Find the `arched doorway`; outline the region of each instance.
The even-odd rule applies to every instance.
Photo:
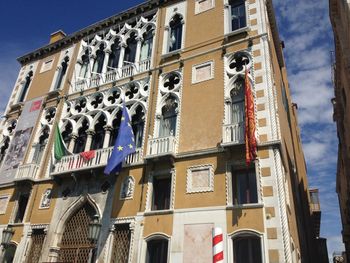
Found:
[[[83,207],[82,207],[70,217],[66,223],[61,242],[59,246],[60,247],[59,258],[59,262],[85,263],[89,261],[95,246],[88,240],[89,224],[93,218],[96,213],[95,209],[88,203],[85,203]]]

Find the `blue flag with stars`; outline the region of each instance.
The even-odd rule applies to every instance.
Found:
[[[123,103],[123,108],[119,132],[117,138],[115,142],[114,148],[111,156],[107,163],[107,165],[105,168],[104,173],[107,175],[121,171],[122,163],[127,156],[132,153],[136,152],[135,145],[134,136],[132,128],[130,121],[129,115],[125,106],[125,103]]]

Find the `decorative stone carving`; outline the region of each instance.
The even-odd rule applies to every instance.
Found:
[[[131,176],[129,176],[125,178],[121,186],[120,195],[120,199],[123,200],[127,199],[131,199],[133,198],[133,194],[135,185],[135,181],[133,177]]]
[[[47,190],[43,193],[39,208],[41,209],[45,209],[50,207],[51,200],[52,194],[52,189],[45,189]]]

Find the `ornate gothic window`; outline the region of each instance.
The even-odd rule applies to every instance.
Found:
[[[104,44],[101,44],[96,52],[96,57],[93,66],[93,73],[101,73],[103,68],[105,54],[104,49]]]
[[[248,235],[240,235],[232,239],[233,245],[233,247],[234,263],[262,263],[261,239],[260,237],[252,234]]]
[[[183,25],[183,18],[179,15],[175,15],[171,21],[169,25],[170,29],[169,46],[168,44],[169,50],[169,52],[175,51],[181,49],[182,45],[182,41]]]
[[[63,61],[60,66],[59,69],[55,84],[54,88],[55,90],[60,89],[62,82],[63,79],[66,73],[68,65],[69,58],[67,55],[63,60]]]
[[[120,53],[121,52],[120,41],[118,37],[111,46],[111,53],[109,56],[108,66],[107,70],[111,70],[113,67],[114,69],[118,68]]]
[[[231,99],[231,124],[235,124],[242,125],[244,124],[244,118],[245,112],[244,108],[245,103],[244,80],[242,77],[238,77],[234,83],[234,87],[232,89],[230,93]]]
[[[125,50],[124,62],[126,66],[127,64],[128,66],[128,61],[129,63],[133,63],[135,62],[137,46],[136,34],[135,33],[131,33],[131,34],[127,41],[127,46]]]
[[[25,79],[24,85],[23,85],[20,96],[18,102],[23,102],[27,94],[29,87],[30,84],[32,79],[33,73],[31,70],[27,75]]]
[[[229,1],[230,13],[230,21],[231,31],[233,31],[246,27],[247,24],[246,19],[245,0],[231,0]]]
[[[92,138],[91,148],[92,150],[96,149],[100,149],[103,148],[104,138],[105,134],[105,130],[104,128],[106,124],[106,119],[105,115],[101,114],[96,123],[94,129],[95,133]]]
[[[81,66],[79,74],[80,79],[81,78],[86,78],[88,74],[89,70],[89,61],[90,63],[89,55],[89,51],[87,48],[84,54],[81,58]]]
[[[141,53],[140,60],[141,61],[151,58],[152,53],[153,41],[153,35],[154,31],[153,31],[152,27],[148,27],[146,34],[145,32],[143,36],[143,41],[141,49]]]
[[[76,153],[84,152],[87,139],[87,135],[86,131],[87,131],[89,127],[88,125],[88,121],[85,119],[84,119],[80,128],[78,131],[78,136],[75,142],[74,148],[73,152]]]
[[[73,130],[72,126],[70,122],[68,122],[65,127],[64,131],[62,132],[62,136],[63,140],[65,143],[66,147],[68,147],[71,139],[72,130]]]
[[[45,127],[42,131],[37,144],[35,148],[33,159],[33,162],[39,164],[40,164],[41,159],[46,145],[49,137],[50,131],[49,127]]]
[[[114,146],[115,141],[118,135],[120,126],[120,123],[122,112],[123,111],[119,110],[114,119],[112,125],[112,130],[111,132],[109,146]]]
[[[143,133],[145,121],[145,114],[142,107],[140,106],[138,106],[135,111],[135,113],[132,117],[132,121],[131,119],[133,131],[135,138],[135,144],[137,148],[138,148],[142,147]]]
[[[162,113],[160,121],[159,137],[174,136],[175,136],[176,132],[177,113],[178,103],[175,98],[171,95],[165,100],[165,104],[162,108]]]

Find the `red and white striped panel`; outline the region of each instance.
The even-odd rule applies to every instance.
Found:
[[[213,233],[213,263],[222,263],[224,258],[223,249],[223,233],[221,228],[213,228],[212,235]]]

